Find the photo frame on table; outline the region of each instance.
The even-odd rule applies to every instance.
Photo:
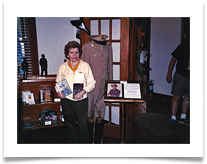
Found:
[[[142,86],[141,81],[122,81],[106,80],[105,83],[105,92],[104,99],[107,100],[125,100],[123,101],[132,100],[142,100],[143,96],[142,95]]]
[[[107,91],[106,89],[107,94],[106,92],[106,97],[111,98],[119,98],[117,99],[123,98],[123,86],[120,82],[114,81],[110,82],[107,82],[106,85]]]

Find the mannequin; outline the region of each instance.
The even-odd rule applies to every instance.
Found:
[[[91,35],[90,37],[89,35],[90,41],[83,45],[82,50],[82,60],[88,63],[89,63],[90,66],[92,70],[96,84],[95,88],[92,92],[88,93],[88,116],[90,119],[93,117],[95,127],[93,127],[94,139],[94,143],[101,143],[102,138],[103,134],[103,119],[105,112],[104,94],[105,90],[105,80],[112,80],[113,78],[113,54],[111,45],[106,42],[107,35]],[[90,114],[93,113],[93,116]],[[90,141],[93,142],[93,139]]]

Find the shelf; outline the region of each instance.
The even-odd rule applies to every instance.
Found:
[[[44,77],[38,76],[28,76],[26,80],[25,78],[24,81],[22,78],[22,82],[48,82],[55,81],[56,80],[56,76],[45,77],[43,76]]]
[[[36,130],[36,129],[49,128],[61,126],[65,126],[65,123],[61,123],[63,122],[59,119],[56,121],[58,122],[50,125],[40,125],[39,126],[38,121],[32,122],[34,127],[30,128],[23,129],[23,131]]]
[[[31,105],[22,103],[22,106],[28,107],[35,106],[40,106],[45,105],[43,106],[48,105],[53,105],[60,104],[60,102],[51,102],[43,103],[39,103],[39,101],[37,100],[35,100],[35,104],[29,104]]]

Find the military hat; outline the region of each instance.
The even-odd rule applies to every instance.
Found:
[[[108,37],[109,36],[102,34],[98,35],[90,35],[89,38],[96,41],[101,42],[105,41],[106,37],[107,39]]]
[[[116,84],[112,84],[111,87],[115,86],[116,87],[118,86]]]

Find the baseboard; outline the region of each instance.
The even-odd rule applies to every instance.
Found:
[[[173,96],[166,95],[158,93],[153,93],[152,99],[153,101],[157,101],[167,103],[171,103]]]

